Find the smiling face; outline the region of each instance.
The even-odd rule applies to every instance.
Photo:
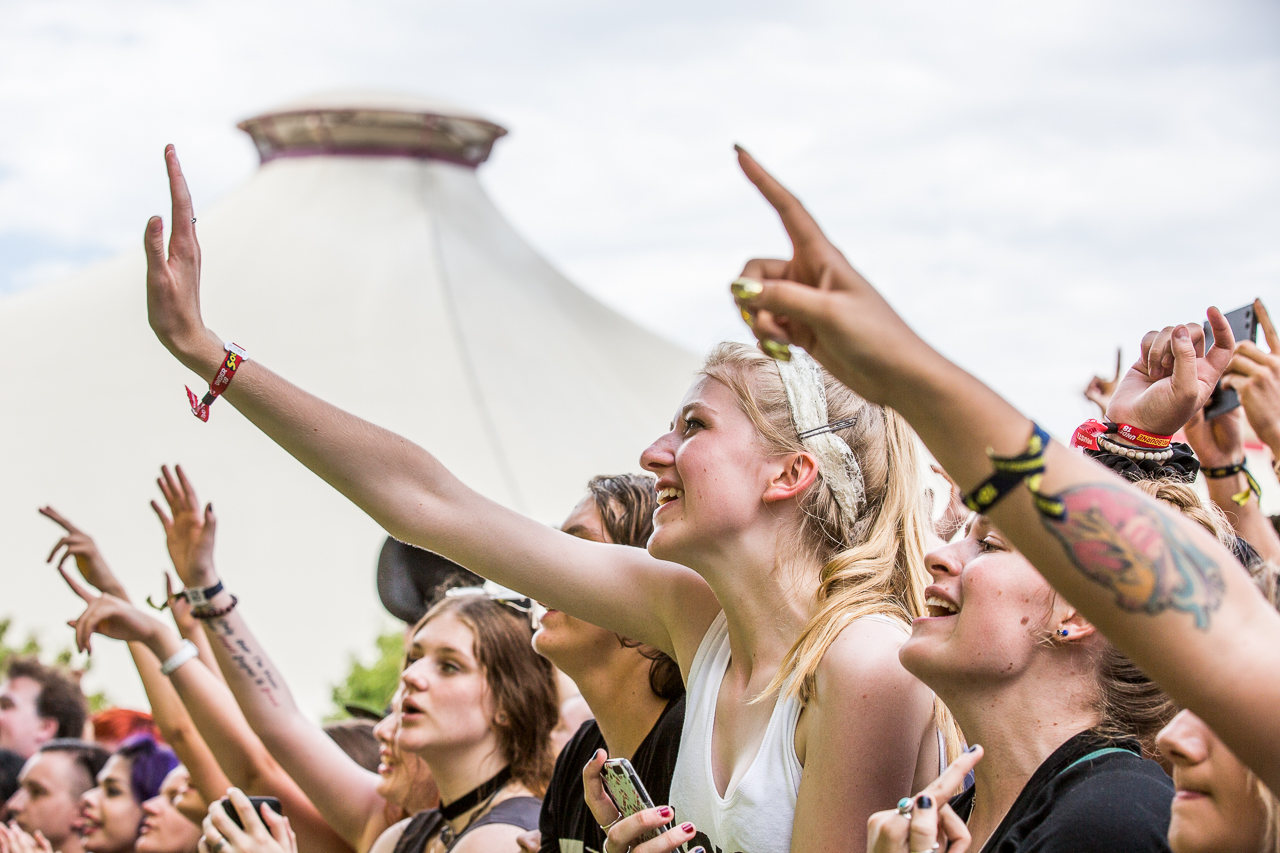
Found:
[[[79,825],[84,848],[92,853],[126,853],[134,848],[143,816],[142,808],[133,798],[130,781],[132,761],[114,754],[108,760],[98,778],[98,784],[82,796]]]
[[[447,609],[421,627],[411,641],[406,667],[402,674],[401,724],[397,742],[402,750],[418,754],[430,762],[443,755],[469,752],[484,743],[497,750],[496,736],[490,724],[495,714],[494,701],[483,670],[475,655],[475,635],[471,628]]]
[[[756,428],[740,407],[733,391],[716,379],[702,377],[688,391],[670,431],[659,438],[641,456],[641,465],[656,476],[659,507],[654,516],[655,531],[649,542],[649,552],[657,557],[695,567],[740,538],[768,513],[763,497],[775,475],[784,467],[784,460],[766,451]]]
[[[904,667],[937,691],[957,695],[1021,677],[1043,652],[1042,637],[1056,629],[1061,614],[1050,587],[1029,563],[984,516],[975,516],[964,539],[931,552],[925,561],[934,582],[926,589],[927,616],[914,619],[912,635],[899,652]]]
[[[557,610],[549,610],[541,617],[539,628],[532,639],[535,650],[573,678],[591,664],[601,662],[622,648],[616,634]],[[565,532],[583,539],[606,543],[612,542],[592,496],[588,495],[579,502],[561,528]]]
[[[1184,709],[1161,732],[1156,741],[1160,750],[1172,763],[1176,792],[1172,805],[1168,837],[1173,853],[1211,853],[1215,851],[1260,850],[1266,825],[1266,811],[1261,798],[1246,768],[1201,719]]]
[[[404,810],[405,817],[438,805],[438,791],[429,768],[420,756],[400,749],[394,744],[400,725],[400,703],[404,688],[401,684],[391,701],[392,713],[380,721],[374,728],[374,734],[379,744],[379,764],[377,770],[379,777],[377,791],[387,802]]]
[[[166,776],[157,795],[142,805],[144,815],[135,849],[137,853],[193,853],[202,833],[200,826],[184,815],[179,807],[184,799],[188,799],[190,776],[185,767],[177,766]]]
[[[13,818],[24,831],[31,833],[40,830],[58,850],[70,835],[80,807],[80,798],[90,781],[88,772],[80,766],[71,753],[63,751],[37,752],[26,762],[19,777],[19,789],[7,803]]]

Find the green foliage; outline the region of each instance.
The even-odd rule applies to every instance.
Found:
[[[48,665],[53,665],[72,671],[78,678],[90,669],[90,661],[86,660],[82,669],[76,669],[72,664],[74,652],[70,647],[64,647],[53,655],[52,659],[46,654],[37,636],[33,633],[28,635],[21,645],[13,645],[8,640],[8,634],[12,626],[12,619],[7,617],[0,620],[0,674],[4,671],[11,656],[36,657]],[[92,714],[111,706],[103,692],[86,695]]]
[[[350,716],[343,707],[347,704],[353,704],[379,711],[387,706],[397,686],[404,654],[404,632],[401,627],[381,634],[376,640],[377,656],[374,662],[367,666],[352,655],[350,669],[343,683],[335,686],[332,693],[334,709],[329,719],[341,719]]]

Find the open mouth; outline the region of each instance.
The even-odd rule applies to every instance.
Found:
[[[658,490],[656,494],[658,506],[661,506],[672,501],[679,499],[683,494],[682,490],[671,487],[667,487]]]
[[[959,612],[958,607],[952,603],[936,595],[931,595],[926,598],[926,613],[929,617],[934,618],[953,616]]]

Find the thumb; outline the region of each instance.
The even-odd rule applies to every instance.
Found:
[[[1174,363],[1171,381],[1175,393],[1181,396],[1196,397],[1199,392],[1196,366],[1197,358],[1193,341],[1185,326],[1179,326],[1173,332],[1171,344],[1174,356]]]

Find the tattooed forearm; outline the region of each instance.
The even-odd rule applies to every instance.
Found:
[[[251,645],[252,636],[239,636],[230,620],[224,617],[210,621],[217,640],[227,652],[230,659],[237,669],[245,674],[272,705],[278,708],[281,703],[276,694],[279,686],[266,658]]]
[[[1062,542],[1071,561],[1091,580],[1114,591],[1120,609],[1154,615],[1170,609],[1191,613],[1197,628],[1208,629],[1211,614],[1220,606],[1225,589],[1223,576],[1215,561],[1206,555],[1176,526],[1167,521],[1149,499],[1126,488],[1105,484],[1089,484],[1068,489],[1058,496],[1066,508],[1065,518],[1057,520],[1042,516],[1044,526]]]

